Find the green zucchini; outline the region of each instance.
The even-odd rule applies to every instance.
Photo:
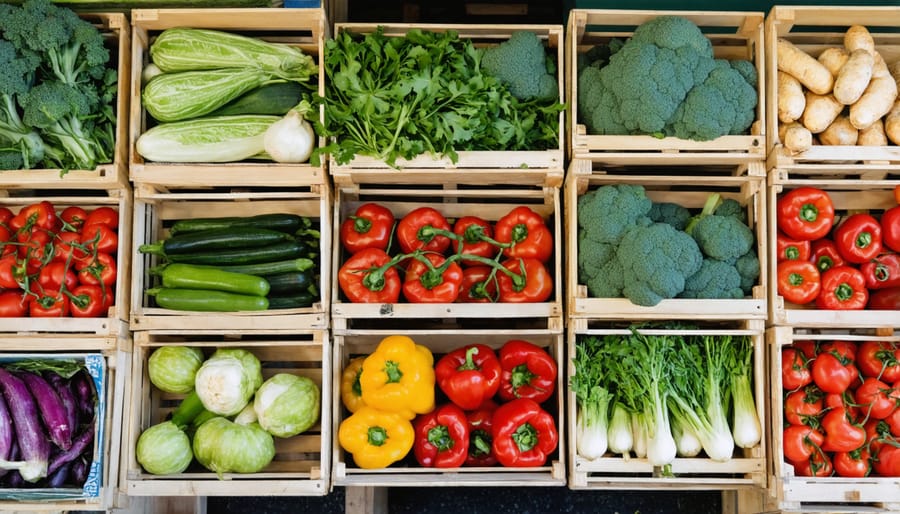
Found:
[[[208,251],[258,247],[295,240],[292,235],[277,231],[247,227],[232,227],[234,228],[216,229],[171,236],[164,240],[151,244],[145,244],[138,247],[141,253],[159,254],[168,256]]]
[[[268,310],[269,302],[266,297],[245,295],[221,291],[169,288],[155,288],[145,291],[146,294],[155,297],[156,302],[160,307],[173,310],[219,312],[254,311]]]
[[[265,296],[270,293],[270,285],[265,278],[247,274],[228,272],[209,267],[178,263],[166,265],[161,274],[162,287],[167,288],[198,289],[230,292],[234,293],[258,296]]]
[[[272,245],[249,248],[242,248],[194,253],[167,255],[169,262],[177,262],[193,264],[201,264],[217,266],[255,264],[300,258],[308,252],[308,248],[299,241],[290,241]]]
[[[304,89],[301,84],[294,82],[280,82],[265,85],[248,92],[213,112],[209,115],[216,116],[255,114],[284,115],[300,103]]]
[[[268,296],[269,304],[268,310],[289,309],[311,307],[317,299],[312,293],[304,292],[299,294],[287,296]]]
[[[310,286],[314,284],[315,274],[310,271],[305,272],[293,272],[262,276],[268,283],[270,287],[269,294],[274,296],[283,295],[293,295],[307,290]]]
[[[313,260],[306,258],[298,258],[294,259],[268,262],[263,262],[258,264],[240,265],[214,266],[218,269],[238,273],[243,273],[260,276],[265,276],[295,272],[302,272],[313,269],[316,265]]]
[[[299,230],[304,224],[303,218],[298,215],[286,213],[274,213],[243,217],[227,217],[186,219],[177,221],[169,228],[172,235],[218,229],[228,229],[236,227],[243,227],[274,230],[293,234]]]

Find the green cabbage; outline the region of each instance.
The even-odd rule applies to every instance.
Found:
[[[136,459],[148,473],[159,475],[177,474],[186,470],[193,458],[190,439],[173,421],[166,421],[149,428],[140,434],[136,447]]]
[[[220,348],[200,367],[195,378],[195,389],[204,407],[209,411],[222,416],[231,416],[239,413],[248,403],[253,394],[262,383],[261,365],[257,357],[248,351],[236,348]]]
[[[275,450],[273,437],[255,422],[244,425],[234,422],[222,417],[215,417],[201,424],[194,433],[193,449],[195,457],[202,465],[220,476],[225,473],[255,473],[266,467],[274,458]]]
[[[183,346],[164,346],[155,350],[151,355],[148,361],[148,372],[151,383],[159,389],[166,392],[180,394],[185,394],[193,391],[196,372],[203,363],[204,357],[201,349]]]
[[[294,436],[307,430],[318,420],[320,407],[320,394],[318,386],[310,378],[284,373],[279,373],[266,380],[256,392],[253,405],[260,425],[267,431],[275,436],[284,438]]]

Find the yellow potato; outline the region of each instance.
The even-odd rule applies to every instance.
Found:
[[[804,152],[812,146],[813,142],[813,137],[811,132],[799,123],[794,122],[787,124],[781,124],[779,127],[779,137],[782,142],[784,147],[793,155]]]
[[[891,74],[898,86],[898,89],[900,89],[900,59],[889,66],[889,73]]]
[[[844,36],[844,47],[850,52],[857,50],[864,50],[869,53],[874,55],[875,51],[875,43],[870,33],[865,26],[859,25],[854,25],[849,27]]]
[[[886,64],[881,56],[876,51],[872,78],[867,88],[859,100],[850,106],[849,119],[857,129],[865,129],[886,115],[891,109],[898,95],[898,85],[890,73]]]
[[[777,92],[778,98],[778,118],[783,123],[787,123],[792,122],[800,118],[805,108],[805,98],[802,86],[798,80],[792,76],[779,70],[777,74],[778,88]]]
[[[834,78],[827,68],[810,55],[787,40],[781,38],[777,39],[777,69],[790,74],[808,89],[816,94],[823,95],[830,93],[833,87]]]
[[[869,52],[863,49],[857,49],[852,52],[846,62],[839,71],[834,82],[833,94],[836,100],[845,105],[853,104],[862,96],[872,77],[874,58]]]
[[[878,120],[867,128],[859,131],[857,143],[858,146],[886,146],[888,142],[885,132],[884,124],[882,120]]]
[[[805,94],[806,98],[806,107],[801,118],[802,124],[814,134],[820,133],[827,129],[842,111],[845,106],[833,98],[833,95],[819,95],[807,90]]]
[[[889,140],[896,145],[900,145],[900,99],[895,101],[895,102],[890,112],[885,116],[884,121],[885,132],[888,139]]]
[[[845,49],[841,47],[829,47],[822,52],[817,59],[822,64],[830,71],[832,75],[836,77],[841,68],[843,67],[849,57],[850,53]]]
[[[850,121],[846,116],[840,115],[826,129],[818,135],[821,144],[826,145],[847,145],[852,146],[857,144],[859,133],[858,129],[854,127]]]

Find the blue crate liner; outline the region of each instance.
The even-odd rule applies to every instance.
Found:
[[[320,0],[284,0],[283,5],[284,8],[318,8],[322,6]]]
[[[72,360],[82,363],[92,379],[95,387],[97,402],[95,408],[95,431],[92,462],[89,474],[82,488],[0,488],[0,500],[28,502],[75,501],[89,501],[99,499],[104,483],[104,457],[106,421],[107,371],[106,361],[102,354],[85,353],[69,354],[8,354],[0,354],[0,364],[36,359],[45,360]]]

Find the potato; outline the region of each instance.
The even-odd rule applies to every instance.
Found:
[[[876,51],[874,60],[872,80],[859,100],[850,106],[850,120],[857,129],[865,129],[887,114],[891,109],[898,95],[898,85],[890,73],[882,57]]]
[[[822,132],[818,136],[822,145],[847,145],[851,146],[857,144],[859,134],[859,130],[853,126],[849,119],[845,115],[840,115]]]
[[[849,27],[844,36],[844,46],[851,53],[856,50],[864,50],[874,56],[875,50],[875,44],[871,35],[865,26],[859,25],[854,25]]]
[[[889,73],[891,74],[898,86],[898,89],[900,89],[900,59],[889,66]]]
[[[798,80],[792,76],[782,71],[777,71],[778,88],[777,92],[778,98],[778,118],[783,123],[790,123],[800,118],[804,111],[806,102],[802,86]]]
[[[885,116],[884,121],[885,132],[888,139],[890,141],[896,145],[900,145],[900,99],[895,101],[895,102],[890,112]]]
[[[850,53],[845,49],[841,47],[829,47],[822,52],[817,59],[822,64],[830,71],[832,75],[836,77],[841,68],[843,67],[850,55]]]
[[[811,132],[799,123],[794,122],[787,124],[781,124],[779,127],[779,137],[782,142],[784,147],[793,155],[804,152],[812,146],[813,142],[813,137]]]
[[[886,135],[883,121],[879,119],[869,127],[859,131],[857,143],[858,146],[886,146],[888,142]]]
[[[823,95],[830,93],[833,87],[834,77],[828,69],[814,58],[785,39],[779,38],[777,42],[777,69],[790,74],[808,89],[816,94]]]
[[[862,96],[871,79],[874,63],[874,56],[864,49],[857,49],[852,52],[846,62],[840,69],[834,83],[833,94],[836,100],[845,105],[853,104]]]
[[[845,106],[833,98],[833,95],[819,95],[807,90],[805,94],[806,100],[806,107],[801,118],[802,124],[814,134],[818,134],[828,128],[837,117],[843,110]]]

